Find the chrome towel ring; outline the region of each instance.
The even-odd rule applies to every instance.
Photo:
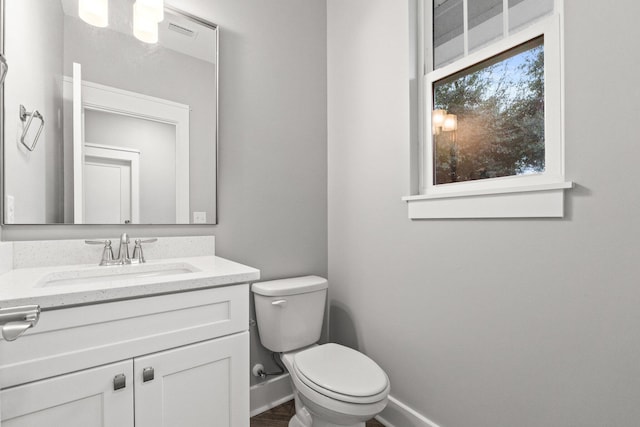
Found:
[[[0,84],[2,84],[3,83],[5,78],[8,71],[8,65],[4,55],[0,54]]]
[[[34,151],[39,138],[41,134],[45,124],[44,118],[38,110],[34,110],[33,112],[27,112],[25,107],[21,103],[20,108],[20,120],[23,122],[27,121],[19,141],[30,151]],[[25,143],[25,137],[26,137],[34,117],[40,120],[40,126],[31,144]]]

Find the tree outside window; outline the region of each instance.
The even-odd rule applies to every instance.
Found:
[[[434,83],[433,88],[434,181],[436,185],[510,176],[537,174],[545,172],[545,117],[544,94],[544,37],[539,37],[524,44],[474,66]]]

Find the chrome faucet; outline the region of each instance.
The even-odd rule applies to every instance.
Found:
[[[104,247],[101,260],[99,264],[100,266],[121,265],[144,263],[145,259],[142,250],[141,243],[151,243],[157,241],[157,238],[149,239],[146,240],[136,239],[135,243],[136,243],[132,260],[129,251],[130,238],[126,232],[121,234],[118,256],[114,259],[113,251],[111,245],[112,244],[111,240],[85,240],[85,243],[90,244],[97,244],[104,245]]]
[[[130,242],[128,234],[125,232],[120,235],[120,244],[118,258],[115,260],[116,264],[123,265],[127,264],[131,264],[131,259],[129,253],[129,244]]]
[[[157,241],[157,238],[153,238],[151,239],[145,239],[147,240],[137,239],[135,241],[135,246],[133,251],[133,255],[131,261],[131,263],[137,264],[141,263],[145,263],[146,261],[143,254],[142,243],[152,243]]]

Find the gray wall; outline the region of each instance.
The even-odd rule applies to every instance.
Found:
[[[327,274],[326,54],[326,9],[324,1],[302,2],[298,0],[187,0],[172,2],[176,6],[220,25],[220,126],[218,206],[219,226],[39,226],[2,227],[3,240],[27,240],[115,236],[126,228],[132,236],[152,236],[215,234],[217,254],[259,268],[265,280],[304,274]],[[267,362],[268,354],[258,345],[254,329],[252,330],[252,361]]]
[[[560,220],[460,220],[409,221],[401,196],[409,194],[409,120],[408,2],[393,0],[328,0],[329,267],[332,339],[358,347],[379,362],[390,376],[393,396],[444,427],[633,426],[640,420],[640,287],[640,198],[638,194],[640,144],[636,125],[639,115],[640,88],[637,83],[640,4],[630,0],[615,3],[566,0],[566,176],[579,184],[567,193],[567,218]]]
[[[4,165],[7,178],[4,183],[8,195],[15,197],[15,223],[43,223],[47,221],[56,222],[62,220],[62,169],[57,166],[61,163],[62,149],[62,130],[58,118],[62,108],[62,93],[61,86],[63,39],[60,29],[64,18],[60,2],[48,2],[44,4],[38,0],[5,1],[5,13],[13,17],[4,28],[5,40],[5,55],[10,58],[5,93],[5,149],[11,160]],[[18,113],[20,103],[30,112],[37,110],[43,115],[46,125],[33,152],[28,151],[19,141],[24,127]],[[35,118],[26,139],[31,144],[41,122]],[[20,24],[27,17],[33,23],[29,26]],[[42,40],[47,40],[49,44],[43,45]]]
[[[307,274],[327,275],[327,234],[326,59],[326,5],[324,1],[274,0],[194,0],[190,11],[209,17],[221,26],[220,113],[221,144],[220,148],[219,225],[215,231],[217,254],[261,269],[263,280]],[[269,370],[275,369],[268,356],[259,344],[254,330],[252,330],[251,361],[262,361]]]

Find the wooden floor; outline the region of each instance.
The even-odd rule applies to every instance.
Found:
[[[295,413],[294,401],[292,400],[261,414],[260,414],[250,419],[250,427],[287,427],[290,419]],[[384,427],[384,425],[375,420],[371,420],[366,423],[366,427]]]

